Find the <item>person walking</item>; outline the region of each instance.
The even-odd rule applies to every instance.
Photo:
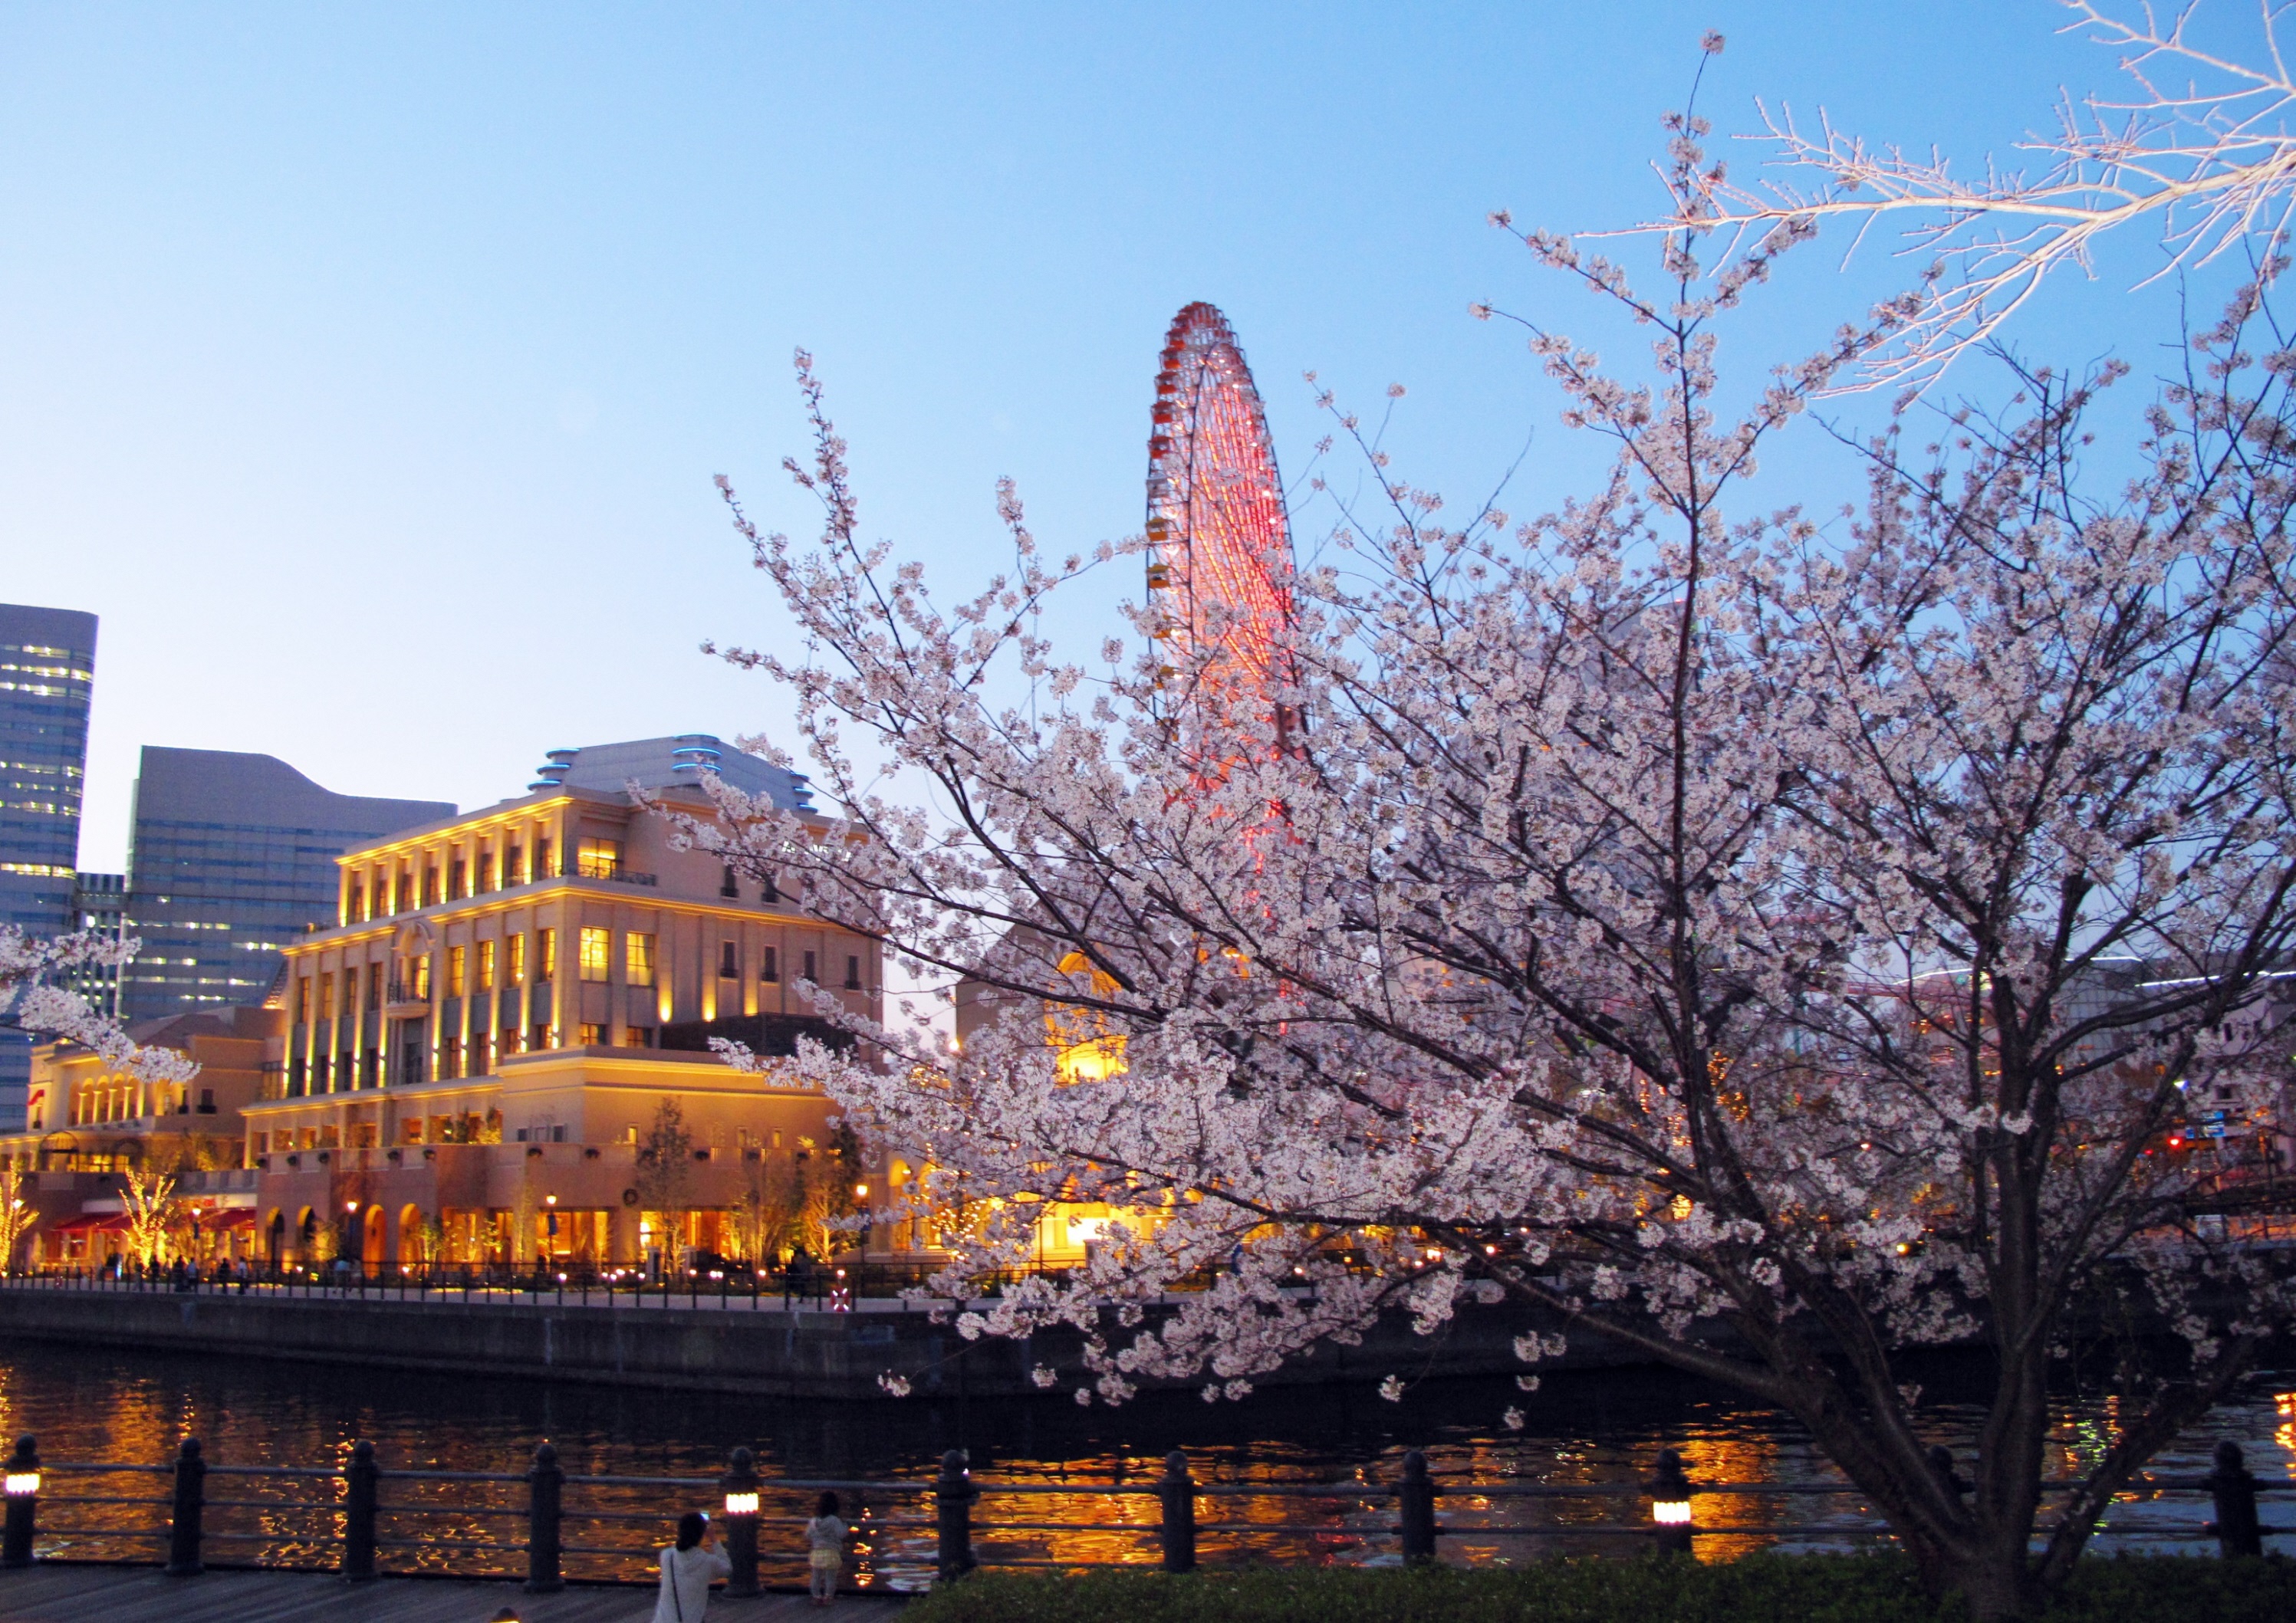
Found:
[[[701,1623],[706,1611],[710,1583],[730,1577],[731,1561],[716,1545],[716,1533],[704,1512],[687,1512],[678,1521],[676,1545],[660,1550],[659,1561],[660,1574],[660,1594],[651,1623]]]
[[[814,1605],[828,1606],[835,1597],[848,1527],[839,1513],[840,1504],[836,1492],[825,1491],[819,1497],[816,1515],[807,1522],[805,1530],[809,1547],[810,1595]]]

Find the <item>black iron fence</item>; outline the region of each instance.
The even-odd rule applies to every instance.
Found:
[[[7,1463],[1,1569],[57,1555],[154,1563],[185,1578],[216,1566],[333,1570],[352,1582],[411,1570],[522,1579],[529,1592],[557,1590],[571,1576],[643,1583],[680,1512],[699,1499],[721,1508],[734,1594],[757,1594],[767,1576],[794,1579],[801,1560],[799,1533],[816,1493],[838,1491],[856,1537],[847,1570],[867,1586],[914,1589],[984,1567],[1152,1566],[1189,1572],[1203,1559],[1328,1561],[1335,1529],[1388,1560],[1429,1562],[1451,1546],[1594,1538],[1688,1554],[1701,1537],[1886,1537],[1874,1521],[1764,1523],[1742,1507],[1780,1496],[1862,1496],[1844,1482],[1693,1482],[1669,1449],[1638,1484],[1438,1480],[1414,1450],[1392,1482],[1200,1482],[1176,1450],[1160,1477],[1142,1482],[975,1481],[961,1452],[950,1451],[931,1480],[824,1480],[761,1478],[750,1449],[735,1449],[720,1477],[650,1477],[570,1472],[546,1441],[522,1473],[387,1469],[362,1439],[325,1464],[305,1467],[235,1465],[209,1461],[198,1439],[184,1439],[171,1464],[40,1461],[35,1438],[23,1437]],[[2296,1530],[2262,1523],[2258,1497],[2296,1489],[2296,1483],[2250,1473],[2235,1444],[2220,1443],[2207,1477],[2139,1479],[2130,1496],[2207,1496],[2211,1520],[2153,1525],[2154,1532],[2214,1538],[2226,1557],[2260,1554],[2264,1538]],[[1533,1526],[1492,1520],[1499,1507],[1521,1499],[1578,1503],[1587,1513]],[[1051,1495],[1053,1509],[1084,1506],[1093,1513],[1063,1521],[1038,1509]],[[1445,1500],[1477,1519],[1441,1513]]]

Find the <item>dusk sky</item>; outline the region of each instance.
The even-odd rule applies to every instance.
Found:
[[[783,622],[727,525],[710,476],[731,474],[761,522],[813,528],[776,464],[806,447],[788,357],[813,349],[855,458],[867,528],[922,558],[953,596],[1010,556],[992,505],[995,480],[1014,476],[1046,546],[1062,551],[1137,529],[1155,354],[1174,311],[1201,298],[1228,313],[1258,375],[1287,476],[1322,432],[1303,369],[1370,410],[1407,385],[1390,440],[1406,477],[1479,499],[1529,442],[1513,510],[1557,500],[1584,467],[1516,331],[1469,317],[1480,298],[1573,328],[1589,309],[1485,217],[1580,231],[1627,225],[1654,211],[1658,117],[1686,94],[1707,28],[1728,37],[1700,94],[1721,135],[1754,127],[1756,96],[1974,164],[2047,119],[2054,94],[2110,86],[2111,56],[2056,32],[2063,13],[2041,1],[1474,6],[71,5],[0,5],[0,599],[94,611],[102,619],[82,867],[120,868],[136,749],[144,743],[268,751],[338,791],[486,802],[520,792],[547,748],[686,731],[789,736],[776,691],[698,653],[701,638],[777,646]],[[2031,350],[2079,365],[2117,348],[2144,367],[2174,327],[2173,289],[2129,293],[2158,249],[2133,242],[2090,283],[2066,283],[2016,332]],[[1842,273],[1836,252],[1810,252],[1725,340],[1754,380],[1911,273],[1880,244]],[[1078,633],[1111,633],[1137,569],[1081,593]],[[1835,480],[1813,444],[1797,478],[1760,504],[1816,497]]]

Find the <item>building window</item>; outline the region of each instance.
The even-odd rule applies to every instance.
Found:
[[[761,902],[767,904],[776,903],[782,898],[774,876],[769,871],[762,877],[760,898]]]
[[[468,1039],[470,1075],[483,1076],[491,1072],[494,1044],[490,1034],[474,1032]]]
[[[331,1019],[335,1015],[334,993],[335,977],[332,972],[322,972],[318,977],[317,1008],[320,1019]]]
[[[625,1045],[644,1048],[653,1048],[656,1043],[656,1030],[652,1026],[633,1026],[626,1028],[627,1042]]]
[[[611,933],[606,928],[585,926],[579,931],[579,976],[584,982],[604,982],[610,978]]]
[[[426,866],[423,872],[422,885],[422,905],[425,906],[432,906],[439,900],[439,870],[434,866]]]
[[[630,932],[626,934],[626,980],[630,986],[649,987],[654,984],[655,952],[655,936],[649,933]]]
[[[537,931],[537,943],[536,979],[538,982],[548,983],[554,980],[555,960],[555,929],[545,927]]]
[[[545,1051],[552,1046],[552,1033],[547,1022],[537,1022],[532,1026],[529,1037],[529,1051],[534,1052]]]
[[[463,858],[457,857],[450,860],[448,871],[448,887],[447,900],[460,900],[469,894],[467,884],[467,864]]]
[[[506,890],[526,883],[526,853],[514,845],[507,845],[503,848],[503,889]]]
[[[513,986],[524,984],[526,978],[526,936],[522,932],[507,938],[508,957],[508,984]]]
[[[579,840],[578,849],[578,871],[580,878],[611,879],[620,871],[622,864],[622,841],[594,837],[584,837]]]
[[[534,841],[534,863],[532,877],[537,880],[558,877],[552,865],[553,842],[547,835],[537,837]]]
[[[367,966],[365,1006],[368,1011],[380,1010],[383,998],[384,969],[382,964],[376,963]]]
[[[463,996],[465,991],[467,949],[460,945],[447,947],[446,996],[455,997]]]
[[[857,955],[849,955],[847,960],[845,988],[850,990],[858,990],[862,988],[861,969],[861,958]]]
[[[721,941],[718,972],[720,979],[735,980],[740,979],[740,955],[739,942],[728,939]]]
[[[418,1000],[428,1001],[430,996],[430,958],[426,955],[411,960],[414,997]]]
[[[286,1070],[286,1094],[288,1097],[306,1096],[306,1068],[304,1061],[298,1059],[289,1062]]]
[[[436,1074],[437,1079],[452,1079],[462,1076],[462,1046],[459,1041],[450,1037],[440,1044],[439,1050]]]
[[[488,848],[481,846],[476,856],[474,891],[480,894],[491,891],[494,888],[494,856]]]
[[[309,1021],[311,982],[309,976],[298,977],[296,984],[295,1010],[295,1023],[299,1025],[306,1024]]]
[[[412,879],[407,873],[401,871],[396,877],[394,883],[393,912],[404,913],[410,910]]]
[[[492,990],[495,985],[496,943],[491,940],[477,943],[477,989],[480,991]]]
[[[348,905],[345,910],[344,922],[350,923],[364,922],[365,914],[365,890],[363,883],[354,882],[349,886]]]
[[[772,983],[780,980],[777,947],[767,945],[762,949],[760,980],[764,982]]]
[[[605,1046],[605,1029],[602,1024],[585,1022],[578,1026],[579,1044],[583,1046]]]
[[[817,982],[816,959],[815,952],[808,950],[802,954],[802,979],[808,982]]]
[[[735,870],[731,864],[724,865],[720,890],[721,898],[738,898],[739,889]]]

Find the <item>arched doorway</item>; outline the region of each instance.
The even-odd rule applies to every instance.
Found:
[[[275,1270],[280,1266],[285,1248],[286,1221],[283,1209],[274,1209],[266,1232],[266,1258],[269,1266]]]
[[[370,1272],[379,1271],[385,1262],[386,1214],[379,1205],[370,1205],[365,1211],[361,1259]]]
[[[298,1259],[308,1263],[312,1258],[318,1228],[317,1216],[314,1209],[308,1207],[303,1208],[297,1227],[298,1241],[297,1245]]]
[[[398,1258],[402,1266],[412,1266],[435,1263],[438,1259],[429,1254],[423,1214],[417,1205],[410,1203],[404,1206],[399,1213],[398,1233]]]

